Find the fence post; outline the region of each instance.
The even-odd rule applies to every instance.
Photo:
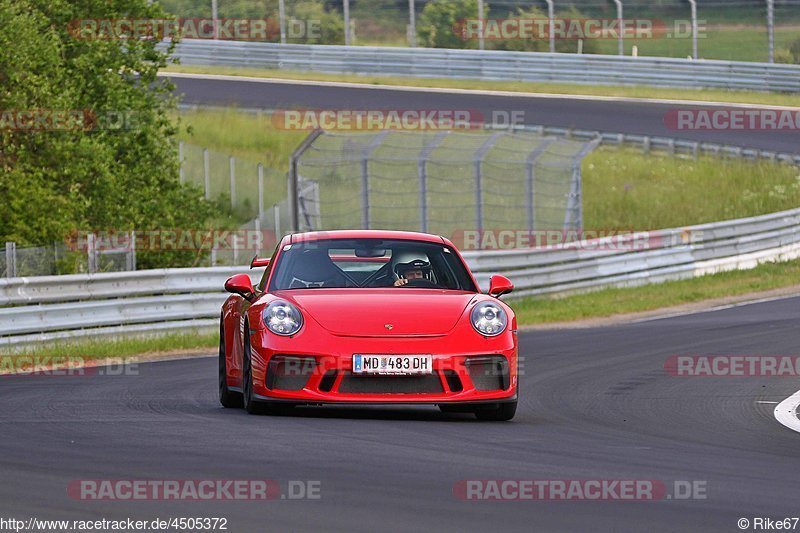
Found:
[[[774,0],[766,0],[767,4],[767,19],[768,41],[769,48],[768,53],[768,59],[769,63],[774,63],[775,59],[774,54],[775,50],[774,27]]]
[[[290,156],[288,178],[288,203],[290,231],[298,231],[299,227],[298,188],[298,165],[299,159],[303,154],[311,145],[324,131],[320,129],[316,129],[309,134],[300,144]]]
[[[14,278],[17,274],[16,257],[16,242],[5,242],[6,266],[6,277],[10,278]]]
[[[181,140],[178,147],[179,165],[179,182],[183,184],[185,180],[184,173],[184,144]]]
[[[555,38],[554,33],[555,29],[554,16],[554,0],[545,0],[547,4],[548,8],[548,12],[549,26],[548,30],[549,32],[549,53],[555,53]]]
[[[480,234],[483,229],[482,184],[482,171],[481,164],[485,155],[495,142],[504,132],[495,132],[482,144],[475,153],[473,162],[475,185],[475,199],[476,229]]]
[[[382,142],[385,137],[389,132],[389,130],[383,130],[374,137],[366,147],[362,150],[361,167],[361,198],[362,202],[361,217],[361,221],[362,229],[370,229],[371,222],[370,220],[369,197],[369,175],[368,173],[369,159],[372,153]]]
[[[280,225],[280,207],[277,203],[273,205],[274,229],[276,240],[280,240],[281,236]]]
[[[233,156],[229,156],[229,169],[230,185],[229,185],[231,205],[232,210],[234,210],[236,206],[236,196],[235,173],[235,159]]]
[[[409,47],[413,48],[417,46],[416,37],[415,7],[415,0],[408,0],[409,6],[409,14],[408,37],[408,43]]]
[[[127,258],[127,262],[126,266],[129,271],[136,271],[136,238],[135,231],[130,231],[130,243]]]
[[[89,274],[93,274],[97,272],[97,261],[96,244],[95,235],[92,231],[87,236],[87,266]]]
[[[617,10],[618,44],[618,55],[623,56],[625,55],[624,48],[623,34],[622,30],[623,26],[623,5],[621,0],[614,0]]]
[[[478,13],[479,27],[479,49],[484,51],[485,45],[485,39],[484,35],[485,31],[484,8],[484,0],[477,0]]]
[[[351,43],[350,18],[349,0],[343,0],[344,31],[345,31],[344,38],[345,36],[345,46],[349,46]]]
[[[691,6],[691,16],[692,38],[692,58],[696,60],[698,59],[698,38],[697,33],[698,29],[697,16],[697,5],[696,0],[688,0]]]
[[[431,153],[444,139],[450,132],[448,131],[443,131],[436,134],[433,140],[424,146],[420,153],[418,160],[419,193],[420,213],[420,231],[424,232],[428,231],[427,187],[427,164]]]
[[[602,137],[599,137],[587,143],[573,159],[572,171],[572,177],[570,190],[563,228],[565,231],[571,228],[582,230],[583,226],[582,185],[582,172],[581,168],[582,160],[602,142]],[[574,222],[574,226],[569,225]]]
[[[552,144],[557,140],[554,139],[546,139],[530,153],[526,159],[526,203],[528,230],[532,232],[535,228],[535,202],[534,198],[535,192],[535,176],[534,167],[536,159]]]
[[[209,154],[208,149],[204,147],[203,152],[204,176],[204,181],[205,199],[211,199],[210,190],[210,177]]]
[[[279,16],[280,36],[280,40],[281,44],[286,44],[286,21],[285,4],[285,0],[279,0]]]
[[[258,218],[262,219],[264,215],[264,184],[263,165],[259,162],[257,167],[258,177],[258,183],[257,187],[258,193]]]

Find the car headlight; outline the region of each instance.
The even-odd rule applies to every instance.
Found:
[[[270,303],[263,312],[263,320],[268,329],[275,334],[283,336],[289,336],[298,332],[303,324],[303,317],[299,310],[289,302],[278,300]]]
[[[495,304],[490,302],[476,304],[471,313],[471,321],[474,328],[481,334],[487,336],[496,336],[503,332],[507,326],[508,320],[507,314],[502,308]]]

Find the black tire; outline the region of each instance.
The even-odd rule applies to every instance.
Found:
[[[517,407],[517,401],[513,401],[487,406],[478,406],[475,410],[475,415],[479,420],[486,421],[510,421],[515,415]]]
[[[255,415],[265,414],[264,404],[253,399],[253,393],[251,351],[250,346],[249,337],[245,336],[244,342],[243,359],[243,375],[242,379],[243,401],[243,405],[247,413]],[[249,324],[245,324],[245,330],[246,332]]]
[[[218,370],[219,397],[221,405],[226,408],[241,408],[243,404],[242,394],[231,390],[227,387],[226,372],[225,342],[224,327],[221,319],[220,330],[219,357]]]

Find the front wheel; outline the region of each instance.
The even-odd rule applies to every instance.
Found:
[[[517,401],[496,404],[491,406],[480,406],[476,408],[475,415],[479,420],[488,421],[510,421],[515,415],[517,407]]]

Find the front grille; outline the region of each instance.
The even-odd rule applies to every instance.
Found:
[[[428,393],[443,393],[443,388],[439,376],[435,373],[430,375],[414,376],[358,376],[346,371],[338,389],[339,393],[378,393],[401,394]]]
[[[476,390],[480,391],[503,390],[508,389],[510,379],[507,359],[502,356],[482,356],[480,357],[472,357],[466,360],[467,370]]]
[[[309,378],[313,373],[316,367],[316,362],[314,358],[284,356],[276,355],[271,358],[268,365],[265,384],[268,389],[275,390],[298,391],[304,388]]]

